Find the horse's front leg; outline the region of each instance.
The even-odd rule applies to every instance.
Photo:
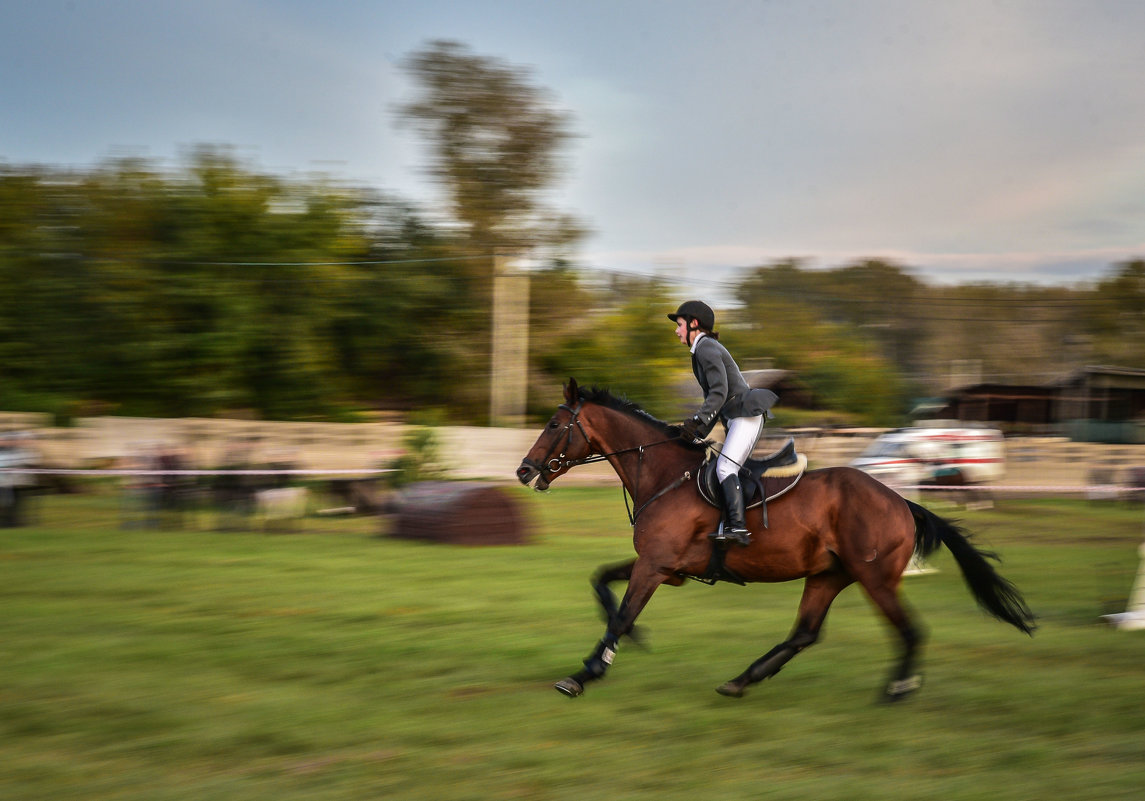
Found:
[[[611,624],[620,612],[617,600],[609,585],[614,582],[623,581],[627,582],[631,576],[636,560],[633,559],[623,563],[603,566],[596,571],[591,580],[592,587],[603,612],[607,624]],[[642,645],[642,638],[639,626],[632,625],[626,635],[637,645]]]
[[[609,586],[612,582],[629,580],[636,560],[632,559],[624,563],[602,566],[594,574],[591,580],[591,584],[604,613],[606,620],[610,625],[619,612],[616,597]]]
[[[612,664],[620,638],[631,632],[636,618],[648,602],[658,586],[671,578],[670,574],[644,559],[637,559],[632,562],[600,570],[594,580],[594,587],[608,618],[607,632],[584,662],[584,668],[554,684],[555,689],[572,698],[582,694],[587,683],[602,678]],[[618,609],[615,604],[615,599],[607,585],[609,580],[621,580],[627,572],[628,587]]]

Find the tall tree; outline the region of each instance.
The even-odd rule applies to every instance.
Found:
[[[471,246],[483,252],[502,250],[518,252],[538,247],[564,247],[581,236],[581,227],[571,216],[553,211],[544,203],[544,194],[563,171],[558,153],[570,137],[569,116],[557,108],[544,90],[533,83],[527,70],[474,54],[456,41],[436,41],[409,57],[405,65],[419,87],[419,97],[401,108],[402,118],[427,136],[432,153],[431,174],[446,188],[455,220],[462,225]]]

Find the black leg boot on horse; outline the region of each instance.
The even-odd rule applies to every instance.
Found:
[[[738,476],[733,474],[722,480],[721,485],[725,510],[725,519],[723,529],[713,535],[713,539],[722,544],[734,544],[747,547],[751,542],[751,535],[745,524],[745,502],[743,496],[742,486]]]

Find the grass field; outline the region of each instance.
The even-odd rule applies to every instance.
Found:
[[[934,505],[977,531],[976,543],[1003,553],[1002,573],[1020,587],[1041,621],[1032,640],[980,613],[945,551],[931,561],[938,573],[906,579],[906,596],[929,632],[923,690],[901,705],[875,704],[892,657],[890,636],[859,590],[851,587],[836,601],[822,640],[741,700],[723,698],[713,690],[783,638],[792,624],[801,584],[661,588],[640,620],[651,636],[648,652],[624,643],[609,677],[571,701],[550,686],[576,668],[603,632],[586,579],[595,567],[632,553],[619,490],[558,488],[545,496],[521,492],[540,533],[528,547],[461,548],[377,537],[377,520],[310,518],[296,534],[118,531],[114,496],[88,495],[47,499],[35,527],[0,530],[0,799],[457,799],[825,799],[1030,801],[1034,799],[1142,799],[1145,792],[1145,633],[1116,632],[1098,623],[1109,602],[1123,604],[1137,568],[1145,510],[1075,501],[1005,500],[994,510],[960,512]]]

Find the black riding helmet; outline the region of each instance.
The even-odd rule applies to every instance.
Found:
[[[675,323],[679,317],[697,320],[700,327],[709,332],[714,330],[715,324],[715,314],[709,306],[701,301],[695,300],[690,300],[682,303],[675,312],[666,316]]]

